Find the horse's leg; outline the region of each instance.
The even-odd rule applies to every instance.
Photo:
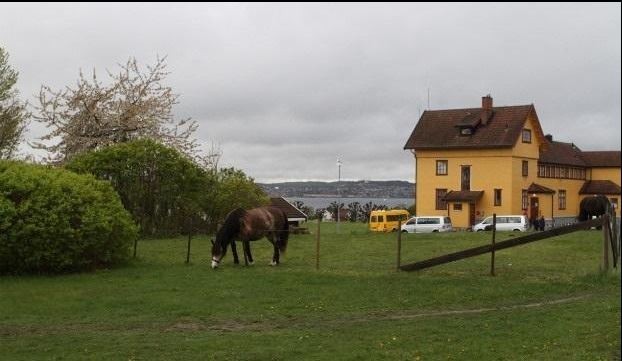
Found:
[[[231,243],[231,247],[234,260],[234,264],[239,264],[239,258],[237,252],[235,241],[236,240],[232,240]]]
[[[247,249],[248,244],[246,240],[242,240],[243,252],[245,264],[245,266],[248,266]]]
[[[247,253],[248,261],[250,265],[253,265],[254,263],[251,251],[250,242],[251,241],[247,241],[246,244],[246,249]]]
[[[280,256],[278,247],[277,246],[277,241],[274,239],[279,236],[272,235],[268,238],[271,243],[272,243],[274,252],[273,253],[273,258],[271,264],[273,266],[278,265]]]

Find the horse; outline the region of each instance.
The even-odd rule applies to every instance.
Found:
[[[611,204],[609,200],[606,196],[602,195],[596,195],[598,196],[588,197],[584,198],[580,203],[580,212],[578,217],[579,221],[585,221],[589,220],[594,216],[598,217],[603,215],[607,213],[610,214],[611,212]]]
[[[274,250],[273,257],[271,263],[272,266],[278,265],[280,261],[280,254],[286,252],[289,234],[289,228],[287,216],[283,210],[273,207],[267,206],[246,210],[239,208],[232,211],[227,215],[223,224],[216,234],[216,241],[212,240],[212,259],[211,266],[214,270],[219,265],[226,253],[227,247],[231,246],[235,264],[239,264],[239,261],[235,244],[235,240],[238,239],[242,241],[245,260],[246,264],[253,264],[253,260],[250,248],[250,242],[266,237],[272,243]]]

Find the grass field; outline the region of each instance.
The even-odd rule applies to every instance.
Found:
[[[442,360],[615,360],[620,358],[620,272],[599,273],[602,243],[601,231],[580,232],[497,252],[497,277],[489,277],[489,254],[417,272],[395,272],[396,234],[370,234],[362,224],[341,224],[338,235],[334,224],[324,223],[322,227],[320,271],[315,270],[315,234],[291,236],[288,251],[279,267],[270,267],[271,247],[267,241],[253,242],[254,267],[234,266],[229,253],[220,269],[213,271],[209,266],[209,242],[206,237],[194,238],[190,265],[185,264],[186,242],[185,238],[140,241],[137,260],[124,267],[91,273],[56,276],[0,277],[0,360]],[[490,233],[408,234],[403,239],[402,264],[490,242]],[[499,241],[519,234],[499,233]],[[315,233],[315,223],[308,226]]]

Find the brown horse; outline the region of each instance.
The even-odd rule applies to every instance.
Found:
[[[216,240],[212,242],[212,268],[217,268],[226,253],[227,248],[230,244],[231,246],[235,264],[239,264],[239,261],[235,244],[235,240],[238,239],[242,241],[245,260],[248,263],[253,264],[253,260],[250,248],[250,241],[254,241],[266,237],[272,244],[274,248],[273,258],[271,264],[273,266],[279,264],[280,260],[280,254],[285,252],[287,245],[289,233],[289,227],[287,217],[284,211],[274,207],[259,207],[254,209],[246,210],[239,208],[232,211],[227,215],[223,224],[216,234]]]

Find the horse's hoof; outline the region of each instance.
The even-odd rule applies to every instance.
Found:
[[[216,269],[218,267],[218,263],[214,261],[212,261],[211,265],[212,269]]]
[[[270,265],[273,266],[279,265],[278,264],[278,263],[274,261],[271,261]]]
[[[251,266],[254,265],[254,261],[252,261],[247,264]]]

